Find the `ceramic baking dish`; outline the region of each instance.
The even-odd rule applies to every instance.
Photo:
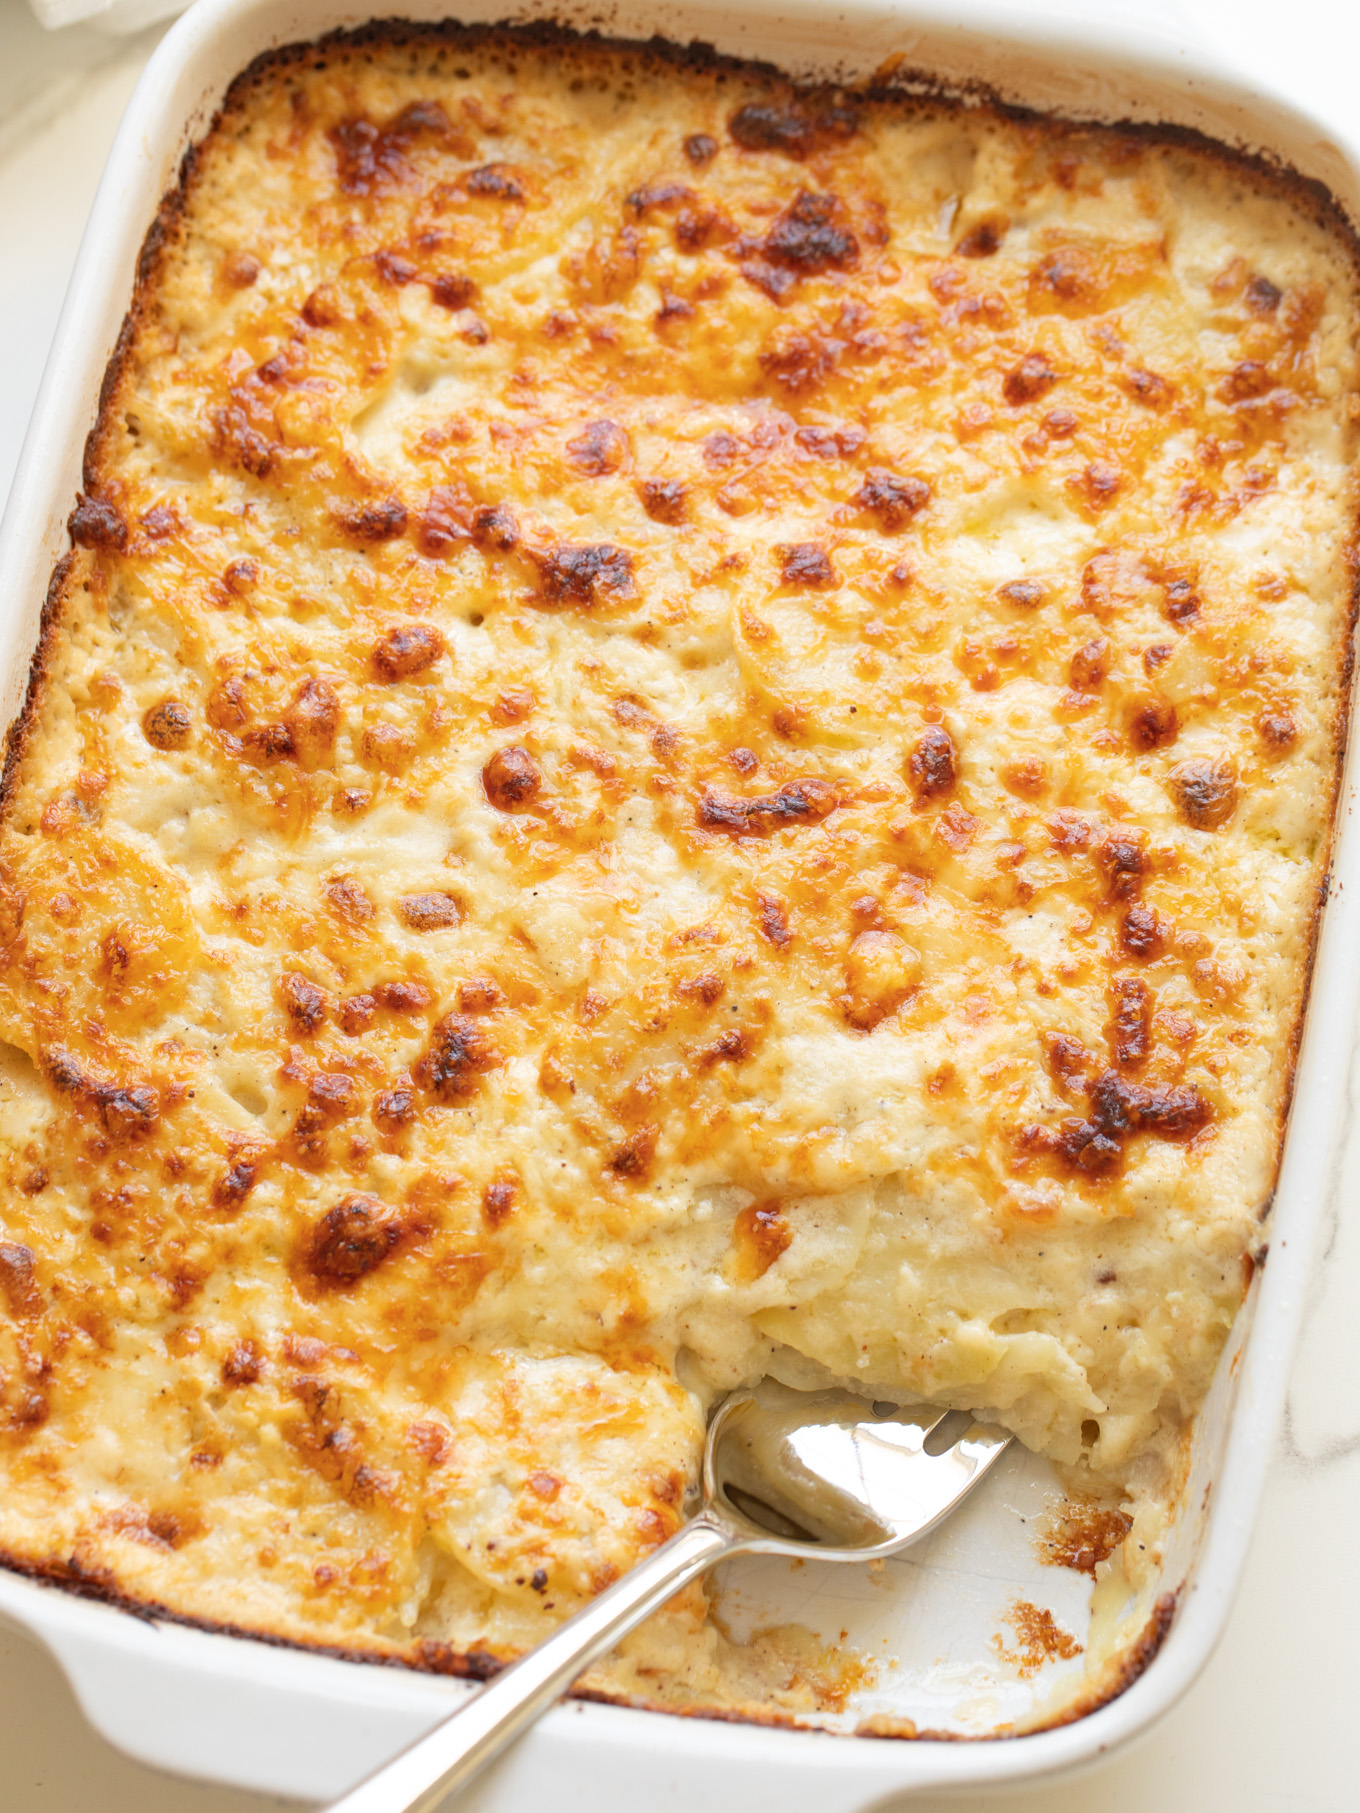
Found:
[[[1197,1427],[1192,1475],[1149,1607],[1160,1606],[1127,1658],[1125,1690],[1078,1719],[1017,1739],[988,1738],[1031,1713],[1077,1664],[1054,1660],[1033,1679],[996,1667],[994,1636],[1007,1603],[1023,1595],[1081,1634],[1090,1618],[1090,1584],[1081,1573],[1038,1565],[1031,1524],[1055,1485],[1047,1465],[1017,1452],[958,1519],[876,1581],[861,1570],[807,1569],[795,1579],[781,1562],[735,1564],[719,1582],[726,1619],[737,1630],[788,1618],[896,1661],[846,1709],[844,1733],[872,1714],[981,1741],[890,1740],[712,1722],[578,1702],[557,1709],[466,1800],[469,1809],[500,1813],[550,1797],[555,1809],[735,1810],[777,1800],[786,1813],[850,1813],[901,1793],[1018,1781],[1088,1763],[1143,1729],[1185,1691],[1222,1632],[1243,1561],[1282,1402],[1315,1229],[1332,1167],[1360,973],[1360,840],[1351,823],[1356,784],[1353,748],[1343,775],[1332,880],[1274,1210],[1269,1262],[1257,1275]],[[1032,25],[985,6],[752,0],[724,9],[696,0],[595,9],[565,0],[532,0],[515,16],[599,26],[621,37],[705,40],[728,54],[768,58],[796,75],[855,81],[885,69],[965,93],[981,84],[1006,101],[1082,119],[1174,123],[1269,156],[1324,184],[1353,219],[1360,219],[1360,155],[1278,101],[1247,90],[1186,50],[1119,28]],[[105,1735],[134,1756],[183,1773],[311,1799],[330,1798],[452,1706],[467,1685],[157,1622],[0,1571],[0,1614],[45,1642],[64,1667],[87,1714]],[[101,380],[130,297],[141,240],[188,144],[205,130],[230,79],[262,51],[373,16],[333,0],[200,0],[161,43],[129,107],[96,199],[0,534],[0,719],[11,720],[21,701],[49,574],[60,553]],[[464,0],[458,15],[469,23],[498,17],[505,0]],[[448,0],[406,0],[404,17],[440,18]]]

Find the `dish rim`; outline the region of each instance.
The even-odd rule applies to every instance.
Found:
[[[798,1761],[821,1784],[812,1806],[852,1808],[885,1791],[1027,1779],[1085,1762],[1141,1731],[1176,1699],[1202,1667],[1222,1631],[1242,1566],[1283,1401],[1312,1249],[1327,1192],[1320,1187],[1332,1166],[1335,1113],[1348,1073],[1352,1011],[1360,984],[1360,926],[1350,926],[1360,882],[1360,835],[1351,830],[1360,755],[1349,738],[1337,784],[1330,897],[1322,917],[1274,1199],[1270,1260],[1237,1319],[1237,1396],[1203,1540],[1166,1639],[1131,1686],[1073,1723],[1014,1739],[894,1742],[673,1717],[661,1724],[649,1712],[606,1705],[577,1705],[552,1714],[536,1740],[543,1750],[588,1726],[591,1740],[642,1753],[701,1754],[730,1773],[759,1754],[764,1763]],[[18,658],[21,692],[48,577],[64,542],[64,520],[79,478],[80,454],[124,307],[146,223],[227,85],[257,53],[334,29],[375,23],[374,9],[319,0],[201,0],[167,34],[145,70],[109,156],[60,319],[0,534],[0,649]],[[402,1708],[423,1724],[454,1690],[447,1681],[338,1661],[305,1649],[266,1649],[258,1638],[208,1632],[89,1602],[0,1568],[0,1612],[52,1647],[97,1726],[147,1760],[194,1773],[192,1744],[127,1741],[131,1722],[110,1714],[110,1681],[94,1662],[174,1666],[207,1681],[238,1683],[267,1655],[280,1666],[263,1670],[274,1692]],[[1360,155],[1291,106],[1253,89],[1211,56],[1182,45],[1168,58],[1163,33],[1095,20],[1053,23],[981,0],[887,5],[845,0],[832,17],[845,33],[885,33],[927,50],[958,46],[960,66],[985,64],[981,41],[1036,56],[1054,70],[1085,62],[1087,76],[1116,93],[1120,79],[1230,108],[1259,128],[1254,149],[1297,169],[1271,146],[1271,128],[1307,137],[1324,170],[1332,162],[1360,199]],[[705,3],[593,6],[544,0],[520,6],[510,24],[548,18],[625,37],[649,11],[665,18],[677,39],[728,24],[721,51],[751,56],[752,46],[731,42],[731,31],[806,27],[826,17],[811,0],[750,0],[729,18]],[[216,54],[222,66],[186,110],[175,89]],[[344,1693],[316,1668],[387,1679],[383,1691]],[[216,1777],[309,1793],[292,1780],[248,1770]],[[412,0],[401,17],[426,25],[450,10],[436,0]],[[498,22],[495,0],[458,10],[467,22]],[[934,62],[946,92],[969,84]],[[827,1798],[833,1773],[858,1796]],[[647,1735],[630,1740],[620,1721],[644,1721]],[[1356,220],[1357,200],[1349,207],[1324,176],[1342,212]],[[254,41],[244,55],[230,46],[242,35]],[[811,1766],[828,1745],[835,1760]],[[0,705],[17,689],[10,673]],[[1102,118],[1092,107],[1068,117]]]

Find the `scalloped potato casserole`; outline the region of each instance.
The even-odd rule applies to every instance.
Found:
[[[901,93],[797,89],[762,67],[558,35],[387,28],[273,54],[240,77],[148,239],[9,758],[0,846],[0,1548],[11,1564],[192,1619],[473,1674],[526,1646],[677,1528],[715,1395],[766,1375],[981,1411],[1124,1508],[1130,1577],[1148,1566],[1194,1416],[1251,1273],[1273,1184],[1324,876],[1346,707],[1356,492],[1356,269],[1341,218],[1303,183],[1187,135],[1084,127]],[[594,1677],[603,1690],[675,1705],[817,1707],[818,1671],[791,1636],[736,1645],[691,1588]]]

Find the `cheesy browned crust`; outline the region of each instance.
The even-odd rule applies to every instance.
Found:
[[[12,1560],[212,1621],[450,1668],[523,1646],[677,1527],[713,1394],[769,1372],[984,1410],[1054,1459],[1147,1505],[1164,1489],[1243,1292],[1272,1185],[1326,853],[1344,711],[1355,508],[1356,282],[1347,237],[1304,189],[1210,146],[885,95],[798,91],[760,69],[571,39],[411,29],[279,53],[241,78],[157,226],[104,400],[9,781],[1,846],[0,1545]],[[792,1648],[740,1655],[708,1625],[696,1591],[638,1636],[608,1681],[664,1700],[808,1702],[817,1672]]]

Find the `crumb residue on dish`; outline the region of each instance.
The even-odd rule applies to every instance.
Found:
[[[1088,1574],[1094,1581],[1098,1566],[1109,1559],[1123,1542],[1133,1525],[1133,1519],[1123,1511],[1094,1499],[1069,1497],[1064,1499],[1042,1519],[1036,1541],[1036,1552],[1046,1565],[1071,1569]]]
[[[1007,1621],[1016,1633],[1016,1647],[1012,1649],[999,1632],[992,1640],[1000,1660],[1016,1670],[1022,1680],[1030,1680],[1047,1662],[1072,1659],[1084,1653],[1084,1646],[1057,1623],[1051,1611],[1022,1599],[1015,1599],[1007,1614]]]

